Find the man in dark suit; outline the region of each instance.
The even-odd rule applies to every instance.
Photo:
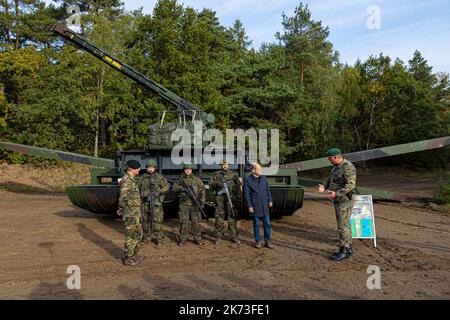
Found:
[[[258,164],[252,164],[252,174],[246,178],[243,190],[244,194],[244,201],[245,205],[253,219],[253,223],[254,235],[256,244],[255,245],[258,249],[262,247],[260,240],[260,220],[263,219],[264,229],[265,246],[270,249],[273,249],[273,245],[270,242],[270,235],[271,231],[270,226],[270,220],[269,209],[273,204],[269,185],[266,177],[261,175],[261,166]]]

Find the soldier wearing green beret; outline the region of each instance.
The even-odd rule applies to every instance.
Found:
[[[140,177],[139,182],[140,196],[141,194],[142,202],[141,211],[143,223],[143,242],[147,243],[152,240],[159,246],[162,244],[162,240],[165,236],[162,228],[162,224],[164,219],[162,204],[164,200],[164,196],[169,190],[170,186],[166,179],[160,174],[156,172],[157,164],[155,160],[149,160],[146,164],[147,172]]]
[[[356,171],[354,165],[349,161],[343,158],[341,150],[337,148],[332,148],[327,151],[328,160],[334,165],[329,177],[324,183],[319,185],[319,192],[323,193],[326,190],[328,190],[328,197],[334,204],[340,239],[340,247],[334,258],[338,261],[348,258],[353,253],[351,245],[352,243],[352,233],[350,224],[350,220],[353,206],[354,206],[354,198],[356,186]]]
[[[189,222],[191,219],[191,230],[193,234],[195,243],[200,246],[204,244],[201,239],[201,232],[199,224],[201,220],[201,212],[188,196],[186,191],[182,184],[181,180],[193,191],[194,195],[199,201],[202,207],[204,205],[206,196],[204,184],[200,179],[193,174],[192,170],[193,166],[190,164],[184,164],[183,168],[183,172],[179,180],[176,180],[172,186],[172,190],[178,194],[179,204],[179,218],[180,226],[179,245],[182,246],[188,239]]]

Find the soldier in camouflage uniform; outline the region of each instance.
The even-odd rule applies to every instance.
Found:
[[[162,206],[162,202],[164,199],[164,195],[169,190],[170,185],[162,175],[156,172],[157,164],[155,160],[149,160],[146,165],[147,169],[147,172],[139,178],[139,186],[142,203],[141,210],[142,208],[143,232],[143,242],[147,243],[152,240],[159,246],[163,243],[161,242],[164,237],[164,233],[162,229],[162,224],[164,217]],[[152,201],[152,211],[149,207]]]
[[[140,163],[135,160],[129,160],[126,164],[127,170],[123,177],[120,192],[118,215],[121,216],[125,225],[125,239],[123,265],[136,265],[141,261],[141,257],[137,255],[142,236],[141,211],[141,199],[138,184],[135,178],[139,173],[140,167]]]
[[[209,185],[216,195],[215,201],[216,205],[215,210],[215,225],[214,234],[215,240],[214,244],[218,244],[223,234],[225,214],[228,216],[228,232],[233,242],[240,245],[240,240],[238,239],[237,228],[237,220],[238,208],[238,204],[240,200],[241,188],[241,183],[237,174],[230,170],[229,169],[229,163],[223,162],[219,171],[215,172],[211,178]],[[220,195],[217,193],[224,189],[224,183],[227,183],[233,206],[233,210],[230,208],[229,201],[226,194],[224,193]]]
[[[179,180],[176,180],[171,189],[178,194],[179,204],[179,218],[180,226],[179,245],[181,246],[188,240],[189,220],[191,220],[191,230],[193,234],[195,243],[200,246],[204,244],[201,239],[201,232],[199,224],[201,220],[201,213],[197,207],[191,200]],[[185,164],[183,170],[184,171],[180,178],[189,186],[191,187],[194,193],[203,207],[205,200],[205,188],[202,181],[192,173],[192,165],[188,164]]]
[[[350,224],[351,215],[355,200],[354,199],[356,184],[356,171],[354,165],[343,157],[341,151],[337,148],[328,149],[327,155],[329,160],[334,166],[329,177],[323,184],[319,185],[319,192],[323,192],[328,189],[328,198],[333,202],[335,209],[336,217],[340,238],[340,247],[339,251],[335,256],[335,260],[339,261],[349,257],[353,253],[351,245],[352,243],[352,232]]]

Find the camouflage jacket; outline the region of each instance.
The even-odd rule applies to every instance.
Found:
[[[323,184],[325,188],[331,191],[335,191],[336,195],[335,202],[339,202],[352,200],[355,193],[356,183],[356,171],[354,165],[350,162],[344,158],[344,161],[339,165],[334,166],[330,174],[330,176]]]
[[[156,204],[160,204],[164,199],[164,194],[168,192],[170,185],[162,175],[156,172],[150,174],[146,173],[138,178],[138,183],[140,191],[140,195],[142,199],[142,201],[146,201],[147,198],[151,193],[156,192],[160,194],[156,200]]]
[[[188,176],[183,173],[180,178],[189,186],[191,187],[201,204],[204,204],[206,198],[205,187],[202,181],[197,177],[192,174]],[[172,186],[172,190],[178,194],[179,202],[186,205],[194,205],[188,196],[185,190],[181,184],[179,180],[176,180]]]
[[[120,191],[119,203],[119,207],[123,212],[124,216],[129,212],[131,212],[136,209],[140,210],[141,204],[141,199],[139,191],[139,187],[136,179],[127,173],[126,172],[122,179],[122,183]]]
[[[217,193],[221,190],[220,186],[219,186],[222,181],[227,183],[229,187],[232,197],[238,198],[240,195],[241,187],[240,189],[241,183],[237,174],[230,170],[225,171],[223,170],[219,170],[214,173],[211,178],[209,184],[210,188]],[[225,195],[222,196],[225,197]]]

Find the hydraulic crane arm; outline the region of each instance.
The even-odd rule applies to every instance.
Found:
[[[58,35],[74,44],[81,49],[84,50],[141,85],[146,88],[154,92],[163,99],[175,106],[180,113],[190,117],[194,120],[202,120],[209,124],[214,121],[212,115],[206,115],[206,117],[202,117],[196,106],[178,96],[177,95],[133,68],[127,65],[118,59],[100,49],[81,36],[60,23],[56,23],[52,28],[53,32]]]

